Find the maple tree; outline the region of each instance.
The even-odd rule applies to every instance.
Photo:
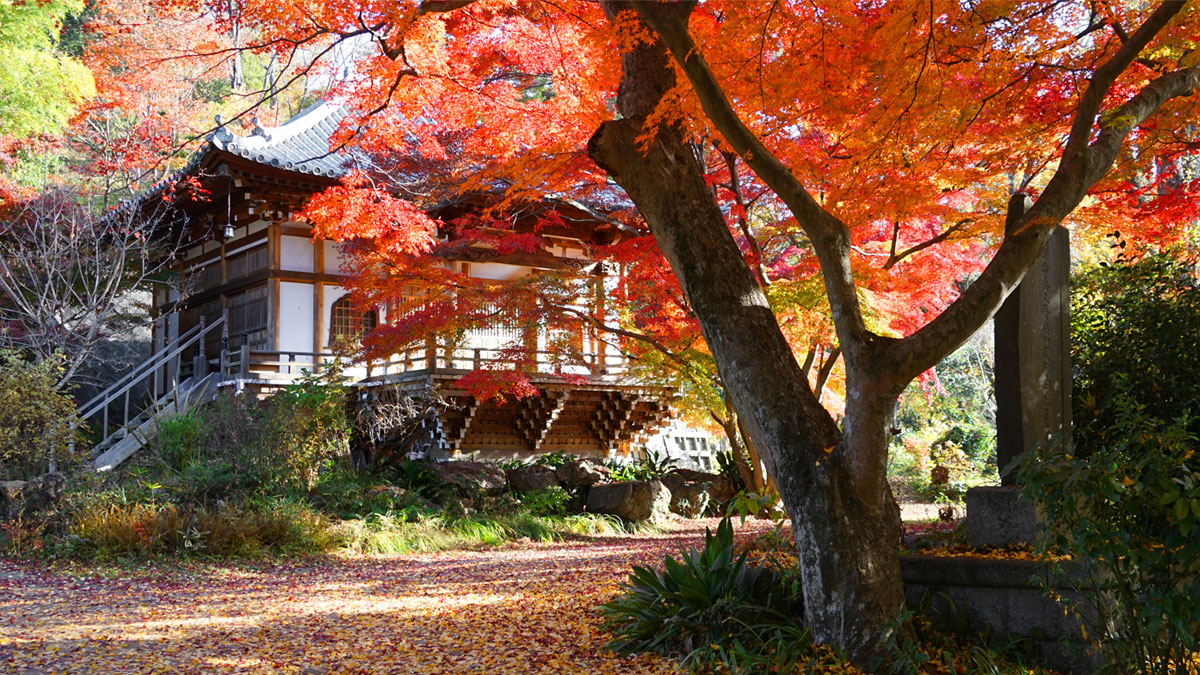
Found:
[[[549,196],[612,203],[613,180],[636,206],[637,214],[609,211],[607,217],[643,219],[678,282],[679,298],[656,306],[681,318],[657,324],[662,332],[698,325],[731,406],[770,469],[792,518],[804,581],[806,622],[816,637],[865,660],[903,606],[897,551],[900,517],[884,476],[895,400],[903,389],[987,322],[1036,257],[1055,226],[1070,220],[1082,238],[1098,237],[1116,224],[1157,242],[1187,235],[1182,221],[1195,218],[1195,181],[1179,168],[1196,151],[1199,10],[1184,1],[1146,7],[1100,2],[826,3],[760,2],[661,3],[432,0],[417,4],[360,0],[337,3],[242,3],[241,26],[253,26],[261,41],[248,47],[286,60],[297,51],[356,41],[373,45],[334,91],[354,110],[338,143],[353,139],[364,154],[393,161],[319,197],[307,211],[319,235],[355,242],[358,289],[365,302],[400,301],[408,280],[418,278],[442,295],[375,333],[368,346],[382,353],[415,337],[419,326],[463,327],[505,311],[571,327],[593,319],[571,311],[573,281],[548,275],[506,286],[464,278],[419,262],[421,255],[446,245],[421,207],[433,191],[406,183],[406,166],[442,164],[432,175],[461,193],[504,190],[496,211]],[[821,343],[840,353],[845,402],[840,424],[818,398],[801,350]],[[537,248],[537,236],[485,227],[490,246]]]

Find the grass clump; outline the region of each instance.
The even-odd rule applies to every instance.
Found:
[[[621,531],[621,525],[612,518],[589,514],[551,518],[520,512],[506,515],[490,516],[475,514],[460,518],[448,518],[440,514],[411,511],[397,514],[376,514],[360,519],[344,521],[340,528],[346,549],[364,554],[391,554],[435,551],[500,545],[514,540],[559,541],[573,537],[607,534]]]
[[[250,556],[271,553],[318,553],[334,549],[340,542],[328,518],[300,504],[281,501],[262,505],[240,505],[224,504],[214,508],[166,503],[86,504],[74,513],[69,526],[69,532],[81,553],[91,553],[97,557],[146,556],[165,554],[222,556]]]

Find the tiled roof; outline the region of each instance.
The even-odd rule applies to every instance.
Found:
[[[249,136],[237,136],[222,126],[209,136],[209,143],[214,147],[261,164],[319,176],[338,177],[345,173],[348,156],[342,152],[331,153],[328,146],[331,137],[346,114],[346,109],[334,103],[320,102],[308,108],[279,127],[264,127],[255,123],[255,130]]]
[[[208,140],[194,153],[186,165],[134,197],[122,200],[115,210],[120,211],[134,208],[161,194],[193,171],[218,149],[266,165],[318,176],[339,177],[345,172],[351,156],[345,152],[329,153],[329,140],[346,114],[345,108],[334,103],[318,102],[278,127],[262,127],[256,123],[254,132],[247,136],[237,136],[222,125],[208,136]]]

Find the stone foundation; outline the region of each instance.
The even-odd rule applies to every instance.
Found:
[[[1032,658],[1048,667],[1070,673],[1094,673],[1100,664],[1098,657],[1084,640],[1082,627],[1086,627],[1088,636],[1097,635],[1095,614],[1081,590],[1087,588],[1077,567],[1067,565],[1061,575],[1050,577],[1045,565],[1036,561],[923,555],[914,554],[901,557],[901,572],[906,590],[906,600],[911,608],[923,608],[935,624],[943,628],[964,629],[972,634],[987,633],[995,637],[1016,636],[1029,639]],[[1068,601],[1069,610],[1048,596],[1045,584]]]

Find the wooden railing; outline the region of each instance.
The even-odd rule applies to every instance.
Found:
[[[88,422],[93,432],[98,432],[101,439],[106,439],[112,434],[112,430],[124,427],[144,412],[143,399],[148,396],[151,401],[163,391],[177,386],[190,370],[192,374],[203,374],[205,359],[204,345],[206,336],[225,322],[223,316],[208,324],[202,317],[200,322],[170,342],[144,362],[94,397],[79,407],[77,419]],[[185,368],[180,355],[195,347],[195,353],[189,368]],[[112,408],[114,403],[120,403],[119,409],[113,414]]]
[[[437,347],[408,351],[386,360],[374,360],[364,363],[347,363],[342,366],[344,371],[352,380],[431,370],[464,371],[493,368],[516,362],[510,350],[469,347]],[[330,352],[315,353],[311,352],[255,350],[244,344],[238,348],[223,351],[219,358],[209,362],[222,373],[223,379],[291,380],[307,372],[318,372],[333,365],[338,357]],[[535,372],[548,374],[590,376],[619,375],[627,371],[627,362],[623,355],[584,353],[571,360],[563,359],[559,354],[548,351],[522,352],[520,360],[530,361]]]

